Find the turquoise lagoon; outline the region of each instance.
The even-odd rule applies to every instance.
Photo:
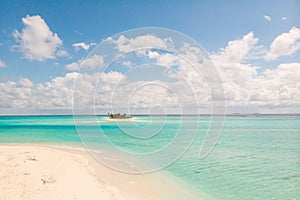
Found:
[[[199,120],[197,135],[193,143],[181,158],[163,170],[173,175],[190,187],[191,195],[188,199],[198,199],[197,193],[205,194],[208,198],[217,200],[250,199],[264,200],[269,199],[287,200],[300,199],[300,118],[296,116],[274,116],[252,117],[228,116],[225,119],[221,137],[211,153],[207,157],[200,159],[198,156],[200,148],[210,123],[210,116],[189,116],[184,119],[185,125]],[[176,135],[182,121],[181,116],[150,116],[136,116],[140,122],[133,123],[129,122],[120,122],[122,129],[114,122],[106,121],[104,116],[97,116],[98,125],[102,132],[93,133],[90,128],[95,125],[91,122],[96,118],[92,116],[79,116],[76,121],[82,135],[86,131],[86,141],[100,145],[104,142],[98,139],[97,134],[104,134],[117,146],[129,151],[143,153],[156,150],[168,144]],[[0,116],[0,143],[20,143],[57,144],[75,146],[82,146],[81,141],[74,124],[73,116]],[[128,132],[132,132],[136,135],[157,132],[153,137],[148,138],[147,142],[139,143],[135,138],[123,133],[124,128]],[[187,128],[183,130],[186,135],[192,134],[193,130]],[[138,132],[142,129],[147,131]],[[184,141],[178,145],[186,143]]]

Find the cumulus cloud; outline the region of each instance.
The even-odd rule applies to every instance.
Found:
[[[80,69],[81,60],[79,60],[79,61],[68,64],[65,66],[65,69],[69,71],[76,71]]]
[[[250,32],[244,36],[243,37],[243,38],[231,41],[229,41],[226,47],[221,49],[220,52],[219,54],[218,52],[218,58],[222,59],[225,62],[233,62],[238,63],[244,60],[245,58],[246,60],[249,55],[250,57],[250,51],[254,48],[258,41],[258,38],[255,38],[253,32]]]
[[[155,51],[148,51],[147,54],[148,58],[156,60],[156,64],[163,66],[168,67],[172,66],[177,65],[180,63],[180,59],[179,57],[169,53],[159,53]]]
[[[265,77],[266,76],[265,80],[268,82],[268,81],[273,80],[272,84],[270,84],[270,86],[278,89],[277,92],[278,92],[284,88],[288,88],[294,91],[295,92],[291,92],[290,95],[298,95],[298,97],[299,97],[300,92],[295,91],[296,90],[299,89],[300,84],[299,80],[300,74],[300,63],[282,63],[284,64],[280,64],[277,68],[271,69],[267,69],[264,73]],[[300,99],[298,98],[293,98],[294,99]]]
[[[121,52],[127,52],[131,50],[141,49],[154,48],[161,48],[163,49],[170,45],[170,41],[169,38],[160,38],[156,36],[148,34],[149,35],[144,35],[138,36],[134,38],[128,38],[123,35],[122,35],[116,40],[111,39],[113,38],[108,38],[108,41],[115,44],[117,49]]]
[[[89,68],[102,67],[102,66],[104,63],[104,61],[103,56],[95,55],[90,57],[89,57],[82,62],[83,67]]]
[[[277,106],[298,105],[294,109],[299,112],[300,90],[300,84],[298,78],[300,75],[300,63],[284,63],[273,69],[269,69],[264,72],[264,77],[257,80],[257,88],[259,88],[259,84],[261,84],[260,88],[255,93],[253,90],[253,99],[258,100],[264,103],[269,104],[273,106]]]
[[[103,56],[100,56],[95,54],[95,55],[89,57],[85,59],[81,59],[77,61],[66,65],[65,68],[66,70],[71,71],[75,71],[80,69],[80,67],[87,69],[88,68],[92,69],[98,67],[102,67],[104,63],[104,61]]]
[[[0,91],[1,101],[0,108],[3,109],[21,109],[25,108],[26,109],[28,105],[28,102],[32,96],[31,89],[29,88],[24,87],[12,81],[9,81],[5,83],[0,82]]]
[[[289,84],[283,76],[276,76],[273,74],[286,74],[285,78],[293,75],[292,74],[298,75],[298,63],[290,63],[282,64],[271,70],[260,73],[256,70],[263,67],[247,63],[247,60],[251,59],[254,51],[258,48],[258,38],[254,37],[253,31],[239,39],[228,42],[227,46],[211,56],[214,62],[218,68],[220,73],[225,91],[225,95],[228,102],[229,107],[233,108],[242,107],[254,110],[253,113],[268,107],[297,107],[299,100],[299,96],[297,80],[291,79]],[[144,55],[151,59],[155,60],[157,64],[167,67],[174,65],[179,65],[178,71],[166,70],[166,75],[177,80],[177,81],[170,84],[164,82],[181,97],[185,97],[185,103],[188,104],[192,102],[193,97],[188,92],[191,86],[195,85],[200,86],[192,88],[192,93],[202,105],[208,105],[207,103],[211,98],[205,84],[209,80],[203,80],[201,76],[187,63],[176,56],[166,53],[160,53],[149,49]],[[194,63],[200,62],[196,55],[201,53],[201,49],[184,44],[181,50],[181,55]],[[183,84],[185,81],[188,85]],[[283,67],[287,65],[291,67]],[[200,69],[205,71],[205,68]],[[151,99],[150,96],[147,100]],[[296,111],[297,109],[292,110]]]
[[[154,106],[171,107],[176,107],[180,106],[176,95],[175,94],[175,88],[171,88],[172,86],[171,84],[159,81],[145,82],[147,81],[139,81],[137,82],[132,82],[116,88],[112,96],[112,105],[114,109],[116,109],[124,107],[129,106],[128,110],[143,109],[150,111],[148,109]]]
[[[1,59],[0,62],[0,68],[4,68],[6,66],[5,61],[4,63]]]
[[[124,61],[123,60],[122,65],[128,67],[132,67],[133,63],[132,62],[128,60],[129,61]]]
[[[241,62],[255,46],[253,45],[248,46],[248,47],[244,49],[243,53],[236,55],[235,51],[228,51],[224,54],[224,50],[212,56],[214,62],[220,70],[221,75],[225,91],[225,94],[229,107],[246,107],[254,109],[255,108],[264,112],[269,112],[271,111],[265,108],[270,107],[274,108],[278,107],[286,107],[294,108],[289,110],[291,112],[299,112],[300,110],[294,109],[299,107],[300,97],[299,82],[297,78],[300,74],[300,63],[290,63],[280,64],[274,68],[265,70],[262,74],[258,73],[257,69],[262,67],[246,63]],[[237,44],[244,43],[240,40],[228,42],[226,49],[233,44]],[[237,58],[239,59],[232,59],[232,57]],[[248,37],[243,37],[243,39]]]
[[[20,85],[21,86],[27,88],[29,88],[33,86],[33,83],[27,78],[20,78],[18,82]]]
[[[168,79],[131,80],[130,74],[137,68],[125,68],[138,60],[130,60],[131,57],[125,58],[119,64],[124,67],[120,71],[94,72],[105,64],[102,56],[94,55],[84,60],[79,60],[66,66],[69,71],[78,70],[80,66],[85,67],[84,72],[72,72],[60,77],[55,77],[51,81],[35,84],[26,78],[21,78],[16,82],[10,81],[0,84],[1,108],[23,108],[32,107],[38,109],[72,109],[73,92],[76,109],[110,109],[112,105],[119,113],[121,108],[125,109],[128,105],[136,109],[142,108],[147,110],[157,104],[166,108],[174,108],[175,112],[179,113],[178,106],[191,106],[191,112],[195,111],[196,106],[200,106],[204,111],[209,109],[212,97],[207,84],[210,80],[203,76],[211,65],[207,65],[206,61],[200,59],[197,55],[201,54],[201,49],[187,44],[183,44],[180,54],[176,55],[154,49],[148,49],[137,56],[142,61],[146,60],[157,65]],[[230,42],[218,52],[210,56],[217,67],[220,74],[229,110],[233,109],[248,108],[247,112],[273,112],[277,109],[288,112],[300,112],[300,85],[299,81],[300,73],[300,62],[281,63],[273,68],[261,71],[262,67],[247,62],[258,44],[258,39],[250,32],[240,38]],[[125,42],[115,43],[116,46],[120,45],[120,51],[125,50],[130,45],[134,48],[150,44],[142,43],[140,37],[137,42],[133,39],[123,38]],[[198,71],[186,60],[197,63]],[[76,80],[75,90],[72,89]],[[160,39],[167,45],[167,41]],[[146,76],[154,75],[150,73]]]
[[[291,55],[295,52],[300,49],[300,29],[296,28],[297,27],[292,27],[287,33],[283,33],[275,38],[275,39],[270,46],[270,48],[269,52],[265,55],[265,59],[268,60],[274,60],[278,58],[278,57]]]
[[[287,20],[287,17],[282,17],[281,20],[283,20],[283,21]]]
[[[126,77],[120,73],[116,72],[89,74],[80,74],[76,72],[66,73],[66,76],[56,77],[51,80],[52,81],[34,84],[27,78],[20,78],[17,83],[12,81],[4,82],[0,82],[0,94],[1,98],[0,109],[26,109],[30,108],[39,110],[58,109],[72,109],[72,104],[75,80],[77,83],[75,90],[80,97],[78,100],[82,101],[80,105],[83,109],[86,108],[92,109],[94,105],[94,95],[95,87],[99,77],[102,77],[102,83],[108,88],[109,92],[113,91],[113,85],[117,79],[120,83]],[[107,95],[107,90],[97,90],[100,96],[102,93],[102,100],[105,100],[105,95]]]
[[[264,15],[264,19],[267,21],[271,21],[271,17],[267,15]]]
[[[56,53],[57,56],[60,57],[64,57],[69,55],[69,53],[67,51],[63,50],[58,50]]]
[[[77,51],[81,48],[87,51],[87,49],[88,51],[90,47],[96,45],[96,43],[93,43],[87,44],[83,42],[78,42],[80,43],[75,43],[71,45],[75,48],[76,52]]]
[[[38,15],[32,16],[27,15],[26,17],[22,18],[22,22],[24,27],[19,33],[18,29],[13,32],[13,36],[18,45],[13,46],[12,49],[15,49],[23,53],[24,58],[31,60],[44,61],[42,60],[52,59],[56,58],[57,54],[63,55],[60,53],[58,53],[59,49],[64,42],[59,38],[57,34],[52,32],[47,24],[42,17]]]

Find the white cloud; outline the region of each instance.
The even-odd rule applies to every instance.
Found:
[[[176,105],[178,106],[179,104],[177,101],[176,96],[172,92],[177,88],[170,88],[168,83],[157,81],[150,82],[142,81],[140,82],[133,82],[125,85],[121,87],[117,87],[114,92],[112,96],[112,106],[116,109],[124,107],[128,105],[132,109],[141,109],[149,110],[153,106],[158,105],[162,107],[168,107]]]
[[[83,61],[82,63],[83,67],[90,68],[102,67],[104,63],[104,61],[103,56],[95,55],[90,57],[89,57],[84,60]]]
[[[75,48],[76,52],[77,51],[81,48],[87,51],[90,47],[90,45],[88,44],[83,43],[85,42],[78,42],[80,43],[75,43],[71,45]]]
[[[265,94],[268,94],[268,100],[272,103],[273,107],[275,105],[279,106],[293,104],[298,106],[298,111],[299,113],[300,90],[300,85],[299,81],[300,73],[300,63],[283,63],[285,64],[280,64],[277,68],[273,69],[269,69],[264,72],[264,79],[259,83],[263,84],[261,86],[265,92]],[[266,97],[262,95],[257,94],[261,100],[266,101]],[[297,109],[294,110],[297,111]]]
[[[237,55],[235,50],[240,49],[236,47],[245,45],[238,45],[234,48],[228,48],[234,44],[245,44],[240,40],[239,40],[229,42],[227,47],[219,53],[212,55],[213,60],[220,71],[225,91],[228,107],[233,108],[247,108],[251,112],[271,112],[273,111],[267,108],[286,108],[287,112],[300,112],[299,108],[300,96],[300,85],[298,80],[300,75],[300,63],[291,63],[281,64],[273,69],[268,69],[261,74],[256,70],[262,67],[249,64],[243,63],[243,58],[247,57],[253,48],[256,48],[255,45],[251,45],[246,48],[240,48],[243,53]],[[250,37],[242,37],[250,39]],[[236,49],[234,50],[228,50],[230,49]]]
[[[77,80],[76,95],[76,109],[93,109],[94,105],[98,109],[110,109],[112,99],[113,106],[116,111],[129,104],[133,108],[141,108],[147,110],[154,105],[160,105],[166,108],[178,108],[179,104],[178,99],[185,107],[195,101],[195,95],[200,104],[204,107],[210,106],[206,103],[210,101],[209,92],[205,87],[205,82],[201,81],[201,77],[197,73],[192,71],[188,66],[182,65],[180,73],[180,77],[185,77],[188,84],[179,79],[175,82],[165,82],[157,81],[149,82],[145,81],[139,82],[126,82],[126,76],[119,72],[114,71],[106,73],[84,74],[73,72],[61,77],[55,77],[49,82],[34,84],[27,78],[23,78],[19,79],[18,83],[12,82],[0,83],[1,108],[20,109],[30,108],[47,110],[48,109],[72,109],[73,87],[75,80]],[[232,108],[241,107],[250,107],[249,113],[252,107],[260,107],[267,110],[268,106],[278,107],[279,108],[283,106],[290,107],[294,106],[294,112],[299,111],[300,93],[300,85],[298,78],[300,75],[300,63],[287,63],[279,65],[277,68],[266,70],[262,76],[258,75],[251,66],[237,63],[235,66],[229,68],[229,66],[219,66],[222,71],[222,75],[228,106]],[[97,80],[102,80],[96,90]],[[190,84],[198,87],[191,88]]]
[[[267,15],[264,15],[264,19],[268,21],[271,21],[271,17]]]
[[[277,68],[273,69],[268,69],[263,73],[266,75],[266,79],[269,80],[278,80],[277,84],[284,85],[289,86],[287,85],[296,84],[300,84],[299,80],[300,74],[300,63],[282,63],[284,64],[280,64]]]
[[[75,80],[77,80],[77,87],[74,89],[81,98],[74,99],[80,101],[75,105],[80,105],[82,109],[89,108],[87,109],[92,109],[94,105],[94,95],[95,87],[99,77],[102,77],[102,87],[105,85],[109,90],[97,90],[98,94],[102,98],[98,100],[106,101],[108,92],[112,91],[116,80],[120,82],[127,78],[120,73],[116,72],[89,74],[81,74],[74,72],[72,72],[65,75],[66,76],[56,77],[51,80],[52,81],[34,84],[27,78],[20,78],[18,83],[11,81],[4,83],[0,81],[0,94],[1,98],[0,109],[27,109],[44,110],[67,109],[72,109],[73,91]]]
[[[124,61],[123,60],[122,65],[128,67],[132,67],[133,65],[133,63],[132,62],[128,60],[129,61]]]
[[[163,39],[153,35],[147,34],[149,35],[136,36],[138,37],[132,38],[127,38],[123,35],[119,36],[120,37],[116,40],[111,39],[113,38],[108,38],[108,42],[109,41],[113,43],[116,44],[117,49],[121,52],[126,52],[138,49],[157,48],[165,49],[169,44],[170,46],[170,39],[168,38],[163,38]]]
[[[12,109],[10,108],[16,109],[20,109],[27,108],[28,102],[32,96],[31,89],[23,86],[22,85],[12,81],[9,81],[5,83],[1,83],[0,81],[0,91],[1,101],[0,108],[5,109],[5,108]]]
[[[176,56],[175,58],[172,54],[163,54],[165,55],[161,55],[157,60],[157,64],[160,65],[169,67],[170,66],[178,65],[179,64],[179,60]]]
[[[167,67],[169,67],[174,65],[178,65],[180,61],[179,57],[176,56],[172,54],[167,53],[161,54],[160,54],[157,52],[153,51],[149,51],[148,53],[147,51],[147,55],[150,59],[154,59],[156,60],[156,64]]]
[[[253,32],[250,32],[244,36],[243,37],[243,38],[237,40],[229,41],[226,47],[221,49],[220,52],[219,54],[218,52],[218,58],[219,58],[225,62],[233,62],[237,63],[241,62],[249,56],[250,56],[250,51],[254,48],[258,41],[258,38],[255,38]]]
[[[60,57],[64,57],[69,55],[69,53],[67,51],[63,50],[58,50],[56,53],[57,56]]]
[[[150,51],[149,53],[148,51],[148,56],[150,59],[154,59],[155,57],[155,59],[159,57],[161,55],[159,53],[154,51]]]
[[[1,59],[0,62],[0,68],[4,68],[6,66],[5,61],[4,63]]]
[[[300,29],[293,27],[287,33],[283,33],[275,38],[275,39],[270,46],[270,48],[269,52],[265,55],[265,59],[268,60],[274,60],[279,57],[284,56],[292,55],[295,52],[300,49]]]
[[[101,73],[101,76],[100,77],[102,82],[110,84],[115,84],[121,81],[125,80],[126,77],[122,73],[114,71],[110,71],[112,72],[105,73]]]
[[[226,99],[235,102],[243,101],[247,102],[250,98],[253,85],[253,77],[257,77],[257,73],[254,67],[250,65],[241,63],[243,59],[247,57],[249,53],[256,43],[258,39],[253,38],[253,33],[249,33],[241,39],[228,42],[228,46],[226,48],[222,49],[220,53],[215,54],[211,56],[215,65],[219,68],[222,81],[224,86]]]
[[[98,67],[102,67],[104,63],[104,61],[103,57],[95,54],[95,55],[89,57],[85,59],[81,59],[75,62],[68,64],[65,66],[66,70],[73,71],[79,70],[80,68],[81,67],[87,69],[92,69]]]
[[[153,106],[160,105],[166,108],[174,108],[178,114],[178,100],[185,106],[196,106],[196,102],[205,110],[210,108],[211,95],[206,84],[209,80],[204,80],[200,73],[179,56],[184,57],[193,63],[201,61],[197,56],[202,50],[184,43],[180,51],[183,55],[178,56],[149,49],[142,54],[141,60],[146,59],[164,67],[162,71],[171,81],[156,80],[146,81],[133,81],[122,73],[117,71],[112,71],[104,73],[91,73],[87,70],[83,73],[72,72],[60,77],[56,77],[48,82],[33,84],[28,78],[22,78],[15,82],[11,81],[4,83],[0,83],[1,108],[25,109],[31,107],[37,109],[72,109],[72,93],[76,94],[76,109],[93,109],[95,104],[95,109],[110,109],[112,103],[117,112],[129,105],[137,109],[141,108],[147,110]],[[234,110],[247,109],[247,113],[256,112],[300,112],[300,63],[284,63],[264,71],[257,71],[263,67],[247,63],[248,59],[253,51],[257,46],[258,40],[251,31],[240,39],[229,41],[227,46],[211,56],[220,73],[229,111]],[[95,55],[84,60],[79,60],[66,66],[70,70],[78,70],[81,64],[88,69],[97,69],[105,64],[102,56]],[[123,67],[135,62],[129,59],[123,62]],[[73,86],[76,79],[77,86],[73,92]],[[191,107],[192,112],[196,107]],[[125,68],[130,71],[134,69]],[[202,60],[206,68],[206,63]]]
[[[82,62],[78,61],[76,62],[74,62],[66,65],[65,68],[66,70],[71,71],[75,71],[79,70],[80,67],[80,63]]]
[[[276,68],[279,72],[273,70],[260,74],[256,69],[262,69],[262,66],[253,65],[246,62],[248,60],[253,58],[254,51],[261,47],[257,45],[259,38],[255,38],[252,31],[239,39],[230,41],[227,46],[211,56],[214,62],[220,71],[221,77],[229,107],[234,108],[242,107],[248,109],[248,112],[254,112],[272,107],[297,107],[300,96],[296,89],[300,89],[294,77],[288,84],[283,76],[275,76],[270,74],[278,74],[282,71],[289,75],[293,74],[297,77],[297,68],[298,64],[285,64],[294,67],[284,68],[281,64]],[[178,80],[172,83],[165,83],[183,99],[185,99],[185,103],[188,104],[192,102],[193,98],[188,91],[192,92],[195,96],[200,104],[209,106],[207,103],[211,98],[205,84],[205,80],[187,63],[174,55],[166,53],[159,53],[156,51],[148,50],[145,55],[150,59],[154,59],[156,63],[168,67],[175,65],[179,65],[178,72],[167,69],[166,74],[169,77]],[[194,63],[199,61],[198,54],[201,54],[201,49],[185,45],[181,48],[182,56]],[[144,92],[144,98],[136,98],[141,102],[148,102],[147,105],[151,105],[152,96]],[[184,84],[184,82],[189,84]],[[158,102],[153,100],[153,102]]]
[[[28,88],[32,87],[33,85],[33,83],[27,78],[20,78],[18,82],[21,86]]]
[[[24,19],[23,17],[22,20],[24,27],[20,33],[17,29],[13,32],[13,36],[18,45],[13,46],[12,48],[17,50],[23,53],[24,57],[29,60],[34,60],[41,61],[49,59],[53,59],[56,58],[56,54],[63,42],[58,36],[57,34],[52,32],[46,22],[39,15],[31,16],[27,15]]]
[[[283,20],[283,21],[288,19],[286,18],[288,17],[282,17],[281,20]]]

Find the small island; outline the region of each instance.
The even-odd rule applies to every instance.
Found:
[[[111,119],[128,119],[133,117],[126,115],[126,113],[122,114],[118,113],[116,114],[112,114],[108,113],[108,118]]]

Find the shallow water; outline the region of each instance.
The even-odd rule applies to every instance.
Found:
[[[97,149],[108,144],[101,140],[100,134],[104,135],[111,143],[124,150],[135,153],[144,153],[157,151],[171,143],[181,134],[181,141],[176,144],[176,148],[181,149],[191,142],[191,134],[197,133],[193,143],[181,158],[168,167],[164,169],[185,182],[191,190],[191,194],[197,199],[197,193],[204,193],[212,199],[228,200],[233,199],[300,199],[300,118],[294,117],[226,117],[220,139],[210,154],[202,159],[198,157],[201,145],[211,122],[209,117],[200,117],[190,116],[183,119],[178,116],[155,116],[151,118],[144,116],[136,116],[137,122],[117,122],[106,121],[104,116],[95,117],[87,116],[76,117],[76,127],[72,116],[14,116],[6,117],[2,116],[0,120],[0,143],[28,143],[65,144],[81,146],[82,136],[85,142],[94,144]],[[80,136],[76,130],[80,131]],[[197,129],[193,128],[197,125]]]

